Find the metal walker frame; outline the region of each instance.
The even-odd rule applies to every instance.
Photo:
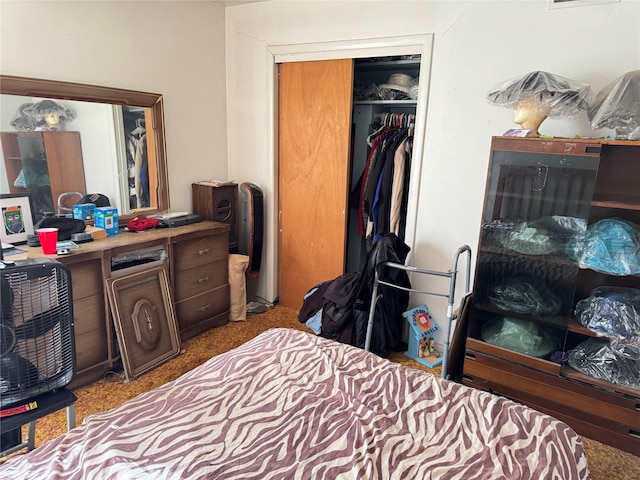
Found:
[[[461,254],[466,253],[467,258],[465,282],[465,293],[462,300],[471,294],[470,287],[471,265],[471,248],[467,245],[463,245],[454,253],[451,270],[445,271],[439,271],[424,269],[392,262],[382,262],[376,266],[365,342],[365,350],[369,352],[370,348],[376,306],[382,295],[378,293],[379,285],[384,285],[389,287],[414,293],[443,297],[448,298],[447,317],[447,322],[444,345],[441,378],[447,378],[448,358],[452,325],[457,316],[454,310],[455,291],[458,271],[458,261]],[[381,272],[386,268],[403,270],[411,274],[421,274],[449,278],[449,291],[445,293],[409,288],[394,284],[380,279]],[[458,314],[461,313],[459,308]]]

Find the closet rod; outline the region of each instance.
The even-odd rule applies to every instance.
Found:
[[[393,113],[377,113],[379,114],[375,114],[375,119],[380,120],[384,120],[385,116],[388,115],[409,115],[410,120],[415,120],[415,114],[411,114]]]

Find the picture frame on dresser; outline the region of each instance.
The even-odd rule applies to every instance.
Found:
[[[124,370],[127,381],[131,380],[178,355],[181,347],[178,329],[167,270],[164,266],[156,266],[140,270],[135,267],[130,272],[107,279],[107,291],[113,314],[116,332],[121,351]]]
[[[29,194],[21,193],[11,193],[9,194],[0,194],[0,210],[2,217],[2,227],[0,230],[0,236],[2,243],[13,244],[17,244],[26,243],[28,236],[34,234],[34,224],[33,211]]]

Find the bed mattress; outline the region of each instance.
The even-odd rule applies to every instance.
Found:
[[[108,412],[88,416],[80,426],[25,455],[12,458],[0,467],[0,478],[7,479],[242,479],[465,479],[588,479],[589,473],[580,438],[565,423],[515,402],[396,364],[365,351],[296,330],[272,329],[235,349],[218,356],[169,383],[145,393]]]

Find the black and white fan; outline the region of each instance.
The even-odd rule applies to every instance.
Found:
[[[28,403],[30,399],[66,386],[70,383],[75,373],[75,349],[73,323],[72,287],[70,271],[61,263],[51,259],[30,259],[3,266],[0,271],[1,304],[0,327],[0,409]]]

